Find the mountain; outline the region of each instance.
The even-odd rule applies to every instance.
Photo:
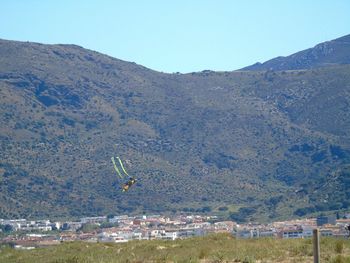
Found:
[[[317,68],[330,66],[335,65],[339,65],[350,64],[350,35],[346,35],[337,39],[319,44],[312,48],[307,49],[296,53],[286,57],[278,57],[267,61],[263,63],[257,63],[253,65],[243,68],[243,70],[296,70]]]
[[[123,61],[74,45],[46,45],[35,43],[0,40],[0,161],[0,217],[61,218],[120,213],[209,212],[238,221],[253,220],[264,221],[301,216],[319,211],[336,211],[349,208],[350,187],[350,106],[350,65],[336,65],[289,71],[247,71],[221,72],[205,71],[187,74],[166,74],[154,71],[133,63]],[[111,156],[119,156],[124,160],[127,171],[139,180],[131,191],[123,194],[120,190],[121,181],[116,174],[110,160]]]

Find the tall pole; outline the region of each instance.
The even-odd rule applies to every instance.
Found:
[[[313,249],[314,263],[320,263],[320,243],[319,239],[320,235],[319,230],[318,228],[313,230]]]

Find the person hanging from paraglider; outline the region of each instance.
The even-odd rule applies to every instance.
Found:
[[[125,192],[129,190],[136,182],[137,181],[136,178],[131,176],[127,173],[121,160],[119,157],[116,157],[122,170],[124,174],[124,176],[123,176],[118,167],[115,161],[114,157],[111,157],[112,162],[115,170],[121,179],[125,179],[126,176],[129,177],[127,182],[125,182],[122,186],[122,191]]]
[[[132,185],[136,183],[137,179],[136,181],[136,178],[132,177],[130,177],[127,182],[123,184],[122,189],[123,192],[125,192],[129,190]]]

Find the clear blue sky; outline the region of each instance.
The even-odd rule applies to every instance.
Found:
[[[313,46],[318,43],[336,38],[350,33],[350,0],[344,0],[218,0],[118,0],[113,1],[101,0],[56,0],[2,0],[0,7],[0,38],[12,40],[31,41],[45,43],[72,43],[128,61],[132,61],[152,69],[165,72],[189,72],[207,69],[216,70],[234,70],[254,63],[258,61],[262,62],[277,56],[285,56]]]

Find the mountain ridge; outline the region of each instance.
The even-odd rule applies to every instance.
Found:
[[[178,212],[212,212],[236,220],[267,220],[300,216],[320,211],[347,209],[348,186],[350,149],[349,96],[350,64],[296,71],[244,71],[222,72],[205,71],[186,74],[165,74],[74,46],[52,46],[0,41],[1,148],[0,179],[0,217],[44,217],[74,217],[107,213]],[[126,196],[120,190],[121,182],[115,174],[109,158],[117,154],[125,161],[126,169],[140,180]],[[336,189],[343,189],[339,195]]]
[[[315,68],[334,65],[350,64],[350,34],[345,36],[338,38],[334,40],[324,42],[316,45],[312,48],[307,49],[290,55],[285,57],[280,56],[267,61],[262,63],[257,63],[247,67],[242,68],[242,70],[298,70]]]

